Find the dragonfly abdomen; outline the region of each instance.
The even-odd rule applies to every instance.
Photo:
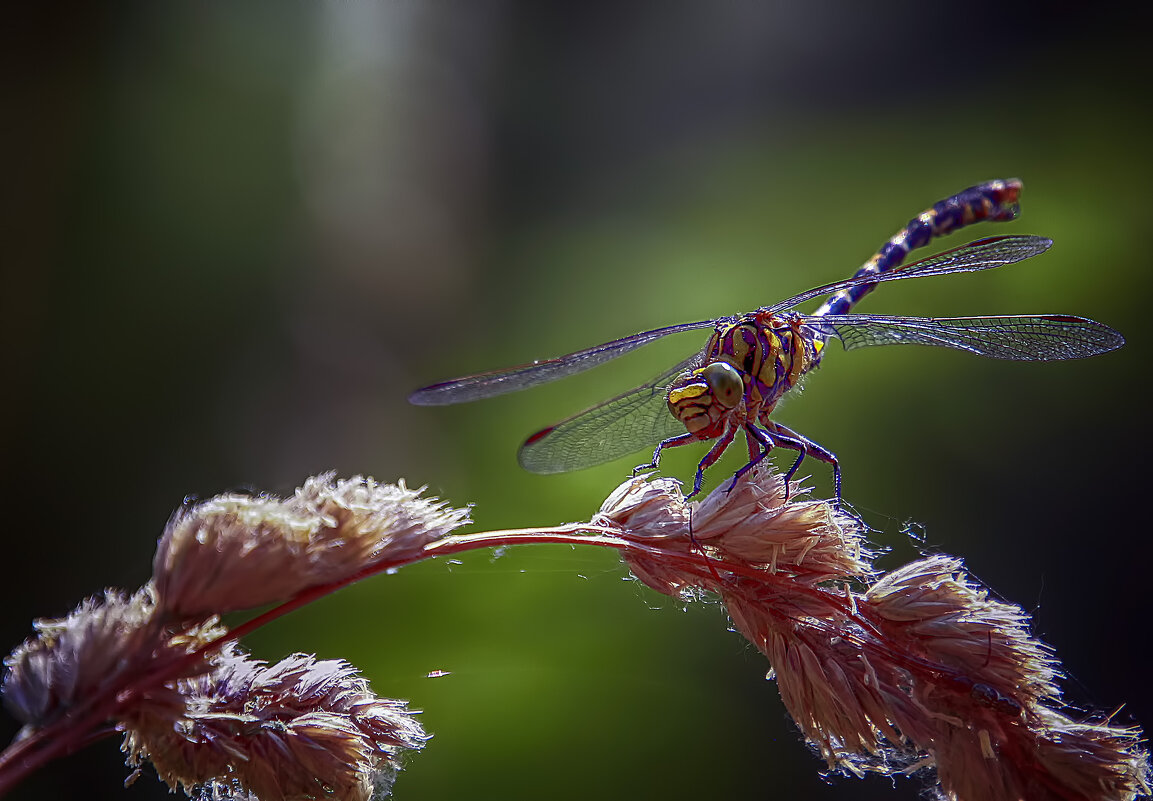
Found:
[[[898,269],[912,250],[926,245],[934,238],[946,235],[962,227],[981,221],[1006,221],[1015,219],[1019,211],[1018,201],[1023,184],[1017,178],[991,181],[971,187],[935,204],[912,220],[892,237],[854,274],[854,278],[889,272]],[[844,314],[876,287],[873,283],[866,283],[842,291],[832,296],[816,311],[815,315]]]

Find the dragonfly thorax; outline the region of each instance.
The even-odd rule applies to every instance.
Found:
[[[718,324],[702,355],[704,366],[679,376],[669,387],[667,399],[670,412],[697,438],[706,439],[721,436],[728,427],[767,416],[781,396],[798,383],[801,377],[819,363],[824,342],[793,313],[771,314],[758,311]]]

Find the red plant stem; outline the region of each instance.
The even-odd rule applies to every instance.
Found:
[[[11,744],[0,755],[0,797],[5,795],[26,777],[53,760],[72,752],[90,741],[93,732],[107,721],[115,719],[120,711],[132,705],[143,692],[185,675],[209,653],[302,606],[363,579],[435,556],[455,554],[477,549],[517,544],[562,543],[597,545],[622,549],[629,547],[630,543],[612,536],[620,533],[615,529],[586,525],[571,525],[548,529],[524,529],[448,537],[431,544],[420,554],[403,559],[382,561],[339,581],[310,587],[291,599],[241,624],[222,637],[150,670],[146,664],[142,673],[125,673],[120,686],[107,688],[98,695],[77,704],[65,716]]]

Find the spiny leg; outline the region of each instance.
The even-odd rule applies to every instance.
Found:
[[[632,471],[634,476],[639,472],[643,470],[657,469],[659,465],[659,460],[661,452],[666,448],[689,444],[698,441],[691,433],[685,433],[661,441],[656,447],[654,451],[652,461],[649,463],[636,466]]]
[[[797,460],[785,476],[786,483],[791,479],[806,456],[811,456],[830,465],[833,471],[835,495],[835,505],[839,508],[841,504],[841,474],[838,460],[834,454],[815,442],[779,423],[768,422],[766,428],[782,446],[799,450],[800,454]]]
[[[735,473],[726,492],[731,492],[741,477],[758,466],[767,456],[773,447],[780,446],[799,451],[798,457],[784,477],[784,502],[788,500],[790,493],[789,481],[799,468],[806,454],[806,440],[784,436],[776,432],[763,430],[751,423],[745,423],[744,427],[751,460]]]
[[[807,455],[832,465],[834,475],[835,497],[835,505],[841,507],[841,478],[839,464],[834,454],[811,440],[778,423],[770,422],[763,429],[749,422],[744,426],[750,449],[750,461],[735,474],[727,491],[731,491],[739,478],[757,466],[768,454],[771,449],[776,446],[798,451],[798,457],[783,477],[785,484],[785,501],[789,499],[790,489],[789,483]],[[754,454],[753,439],[761,446],[762,450]]]
[[[693,491],[685,499],[692,498],[700,492],[703,482],[704,470],[713,465],[732,442],[736,434],[736,428],[730,428],[725,431],[706,455],[699,463],[694,480]],[[666,448],[689,444],[701,441],[691,433],[684,433],[659,442],[654,452],[651,463],[639,465],[632,470],[634,475],[639,471],[658,468],[660,453]]]
[[[834,507],[858,522],[865,531],[869,527],[856,511],[844,504],[842,496],[842,486],[839,462],[834,454],[815,442],[781,424],[771,421],[765,426],[772,431],[759,431],[767,439],[787,448],[798,450],[798,456],[794,463],[784,476],[785,486],[785,501],[789,496],[789,482],[796,473],[806,456],[811,456],[832,466],[835,492]],[[751,423],[746,426],[755,428]],[[761,454],[760,459],[763,459],[765,454]],[[748,470],[751,465],[742,470]]]
[[[765,459],[775,444],[772,438],[749,423],[745,423],[744,427],[749,457],[748,463],[737,471],[732,478],[725,492],[731,492],[740,478],[758,465]]]
[[[686,498],[692,498],[700,492],[703,482],[704,470],[715,464],[723,453],[733,441],[737,432],[737,428],[729,426],[699,463],[694,479],[693,491]]]

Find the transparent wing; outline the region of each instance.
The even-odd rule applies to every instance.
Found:
[[[805,301],[862,285],[919,277],[985,270],[1021,261],[1044,252],[1052,245],[1052,240],[1036,236],[1000,236],[975,241],[963,246],[900,267],[890,272],[860,276],[814,288],[768,307],[763,310],[774,313],[790,309]]]
[[[544,360],[438,383],[414,391],[409,397],[409,402],[416,405],[446,405],[483,399],[525,389],[585,371],[671,334],[713,327],[716,321],[708,320],[675,325],[639,333],[553,359]]]
[[[668,386],[677,376],[699,364],[703,355],[695,354],[645,384],[597,405],[529,437],[519,451],[518,460],[522,467],[531,472],[544,474],[567,472],[597,465],[643,449],[675,435],[685,433],[685,427],[669,412],[665,397]]]
[[[1086,318],[1064,315],[1036,315],[947,318],[899,317],[855,314],[803,317],[804,321],[823,335],[840,338],[846,350],[871,345],[915,344],[955,348],[986,357],[1023,361],[1042,361],[1084,358],[1114,350],[1124,344],[1123,335],[1108,326]]]

